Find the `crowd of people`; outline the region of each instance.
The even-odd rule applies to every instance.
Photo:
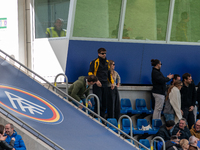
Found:
[[[4,125],[6,126],[0,125],[0,150],[26,150],[26,147],[24,142],[21,136],[22,135],[17,134],[17,133],[14,129],[14,128],[13,124],[9,123],[8,124]]]

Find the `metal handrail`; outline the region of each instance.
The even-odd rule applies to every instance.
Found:
[[[120,123],[123,117],[124,118],[128,118],[130,122],[130,132],[131,138],[130,137],[131,140],[131,144],[134,139],[134,143],[135,142],[144,148],[148,150],[150,149],[148,148],[133,138],[132,127],[132,119],[127,115],[123,115],[119,118],[118,123],[118,128],[120,128]],[[121,134],[119,132],[118,130],[118,134]]]
[[[54,86],[57,86],[56,81],[58,77],[62,75],[63,76],[65,77],[66,83],[66,92],[68,95],[68,80],[67,76],[63,73],[61,73],[57,75],[56,76],[54,80]],[[56,92],[56,89],[53,90]]]
[[[100,104],[98,96],[95,94],[89,94],[86,99],[85,104],[88,109],[88,99],[93,96],[96,98],[97,102],[97,113],[100,117]],[[88,110],[86,110],[86,113],[88,113]],[[100,120],[100,118],[98,117],[99,122]]]
[[[153,143],[155,139],[160,139],[163,143],[163,149],[165,150],[165,142],[163,138],[159,136],[154,137],[151,141],[151,150],[153,150]]]
[[[4,57],[5,61],[7,57],[12,60],[16,63],[19,64],[18,70],[19,69],[20,71],[22,66],[23,67],[28,71],[34,75],[34,78],[32,76],[32,79],[38,81],[35,78],[36,77],[40,78],[42,81],[48,84],[48,88],[46,89],[50,89],[50,87],[57,90],[58,91],[64,95],[65,96],[60,96],[64,101],[69,102],[66,98],[67,97],[71,100],[79,105],[80,105],[87,110],[92,114],[95,116],[96,116],[106,123],[113,127],[119,131],[124,135],[129,138],[135,141],[135,139],[131,137],[127,134],[118,128],[113,125],[113,124],[109,122],[105,119],[88,108],[84,105],[78,102],[77,100],[70,96],[66,93],[62,91],[62,90],[55,86],[39,75],[28,68],[21,63],[10,56],[6,53],[0,49],[0,53],[4,54],[5,55],[5,59]],[[136,142],[141,145],[143,145],[137,141]],[[10,64],[15,66],[17,67],[16,65],[12,64]],[[15,118],[18,119],[20,122],[20,119],[19,118]],[[55,145],[57,144],[55,143],[51,143]],[[45,136],[44,138],[48,140]],[[79,108],[77,107],[77,109],[81,109]],[[27,73],[26,73],[27,75],[29,74]],[[39,133],[39,134],[43,135],[40,133]]]

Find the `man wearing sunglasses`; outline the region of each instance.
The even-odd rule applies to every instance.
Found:
[[[99,99],[100,105],[100,113],[101,117],[105,118],[105,112],[107,108],[107,104],[108,86],[108,80],[111,84],[111,89],[114,89],[114,81],[111,75],[110,70],[110,66],[109,62],[106,58],[106,52],[107,52],[105,48],[99,48],[98,51],[98,58],[94,59],[90,64],[90,66],[89,70],[88,75],[94,75],[98,77],[98,79],[97,83],[93,85],[93,93],[97,95]],[[95,105],[94,111],[97,112],[97,105]],[[95,104],[97,104],[96,99],[95,100]]]

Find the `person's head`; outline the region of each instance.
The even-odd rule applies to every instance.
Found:
[[[14,128],[13,124],[9,123],[10,124],[6,124],[5,128],[5,132],[6,134],[11,136],[14,132]]]
[[[193,145],[197,145],[198,139],[194,136],[190,136],[189,141],[189,143]]]
[[[186,22],[190,21],[189,20],[189,14],[186,12],[182,12],[181,15],[181,19],[185,21]]]
[[[106,52],[107,52],[105,48],[99,48],[98,51],[98,56],[104,59],[106,58]]]
[[[166,121],[165,125],[168,131],[169,130],[170,130],[174,127],[175,123],[173,120],[168,120],[170,121]]]
[[[197,120],[195,124],[195,128],[196,132],[200,132],[200,120]]]
[[[183,139],[180,141],[180,146],[184,149],[182,150],[187,149],[189,148],[189,141],[187,139]]]
[[[178,144],[179,144],[180,141],[176,135],[172,135],[170,138],[170,141],[172,141]]]
[[[174,83],[174,87],[175,86],[180,90],[181,89],[183,85],[182,81],[178,80],[177,79]]]
[[[87,79],[88,85],[94,85],[98,80],[98,78],[96,76],[92,75],[88,76]]]
[[[184,129],[187,125],[187,120],[185,118],[181,118],[183,119],[180,119],[179,124],[179,128],[184,130]]]
[[[156,68],[159,69],[160,69],[162,64],[160,60],[156,59],[151,59],[151,65]]]
[[[2,134],[3,135],[5,131],[4,128],[4,126],[0,124],[0,134]]]
[[[63,25],[63,21],[64,23],[63,19],[60,18],[56,19],[55,23],[54,24],[54,25],[57,30],[61,30]]]
[[[191,84],[192,80],[191,74],[187,73],[185,73],[182,75],[182,79],[184,83],[184,84],[189,85],[187,84]]]
[[[174,74],[174,77],[172,79],[172,84],[177,80],[181,80],[181,79],[180,75],[176,74]]]
[[[115,62],[113,60],[109,60],[110,65],[110,69],[113,70],[115,69]]]

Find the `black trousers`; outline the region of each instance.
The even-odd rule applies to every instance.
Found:
[[[185,118],[187,120],[189,129],[191,129],[192,125],[194,125],[195,122],[194,115],[193,111],[189,111],[189,108],[182,108],[183,114],[183,118]]]
[[[120,107],[121,107],[119,95],[117,87],[115,85],[115,87],[112,91],[111,87],[108,87],[108,97],[107,106],[108,118],[116,118],[117,120],[117,122],[120,116]]]
[[[105,82],[101,82],[102,86],[103,87],[98,87],[95,83],[93,86],[93,94],[96,94],[98,96],[100,105],[100,116],[104,118],[105,118],[105,112],[107,108],[107,104],[108,90],[107,82],[103,83]],[[94,101],[95,99],[95,105],[94,110],[96,114],[97,112],[97,101],[95,97]]]

